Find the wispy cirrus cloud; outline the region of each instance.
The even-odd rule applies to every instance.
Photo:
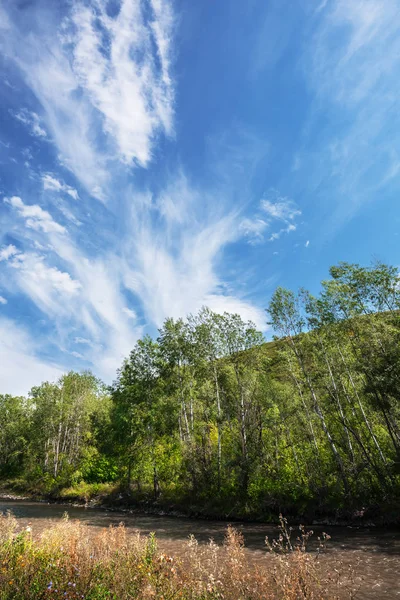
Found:
[[[160,129],[170,135],[173,125],[173,105],[174,91],[170,73],[170,41],[174,20],[172,10],[167,2],[153,1],[146,8],[152,12],[151,18],[145,16],[145,3],[139,1],[123,0],[117,16],[109,17],[105,3],[99,2],[93,6],[76,5],[71,18],[75,28],[72,44],[73,69],[81,86],[85,91],[92,104],[102,115],[104,131],[115,140],[119,159],[128,164],[135,163],[145,167],[151,158],[151,148],[155,136]],[[107,54],[103,51],[105,37],[108,50]],[[156,48],[156,55],[151,51],[154,44]]]
[[[333,100],[347,106],[356,105],[368,98],[369,94],[378,95],[377,82],[383,83],[384,87],[391,86],[394,82],[390,77],[395,74],[400,59],[397,52],[391,52],[389,48],[394,51],[400,46],[397,33],[400,8],[396,0],[355,0],[349,3],[344,0],[333,0],[322,7],[322,20],[313,40],[313,53],[307,56],[313,66],[308,75],[319,95],[327,95]]]
[[[54,176],[48,173],[42,176],[42,181],[44,190],[52,191],[57,192],[63,192],[67,194],[75,200],[78,200],[79,196],[77,190],[71,186],[66,184],[58,179]]]
[[[243,219],[240,223],[239,228],[241,233],[248,239],[250,244],[256,244],[264,241],[264,231],[269,227],[269,222],[261,217],[257,217],[253,219],[249,218]]]
[[[95,0],[89,3],[75,2],[71,13],[65,15],[62,34],[48,20],[48,12],[43,15],[41,30],[31,30],[27,36],[23,25],[14,23],[15,11],[8,15],[2,45],[3,51],[14,60],[41,105],[42,114],[23,112],[15,116],[39,134],[39,118],[43,121],[59,151],[61,160],[74,174],[94,197],[106,200],[109,180],[109,163],[118,162],[146,166],[151,158],[153,141],[161,130],[170,135],[173,131],[174,86],[169,72],[172,54],[170,46],[174,21],[173,12],[168,2],[137,0],[122,0],[116,14],[110,16],[105,2]],[[37,9],[26,7],[26,12]]]
[[[397,149],[397,139],[400,122],[397,99],[400,92],[400,86],[398,74],[400,67],[400,40],[398,34],[400,7],[397,0],[356,0],[349,2],[342,0],[321,3],[317,16],[317,23],[302,60],[305,80],[315,96],[313,109],[303,135],[303,151],[298,155],[301,178],[307,170],[311,193],[327,190],[323,195],[324,202],[330,202],[333,215],[329,222],[330,235],[344,221],[354,216],[364,203],[372,200],[383,187],[400,175],[400,155]],[[321,114],[326,125],[321,129]],[[331,189],[336,192],[332,198]]]
[[[301,215],[301,212],[294,202],[288,198],[280,195],[276,190],[272,190],[269,194],[269,197],[262,199],[260,203],[260,207],[265,214],[272,219],[275,219],[279,221],[292,222],[294,221],[295,217]]]
[[[218,185],[190,182],[180,167],[158,181],[155,175],[139,187],[133,174],[151,168],[159,137],[174,137],[175,83],[173,72],[175,13],[168,0],[122,0],[111,9],[103,0],[77,1],[67,4],[60,24],[38,5],[11,9],[1,46],[18,69],[47,133],[46,144],[56,151],[55,163],[38,166],[31,179],[41,187],[28,196],[18,190],[9,193],[4,205],[15,215],[12,225],[12,244],[3,247],[5,272],[2,282],[9,293],[22,296],[43,313],[44,320],[53,326],[52,341],[62,354],[60,362],[68,364],[72,357],[109,381],[144,329],[158,327],[167,316],[180,317],[206,304],[217,311],[235,311],[264,327],[264,314],[245,295],[225,286],[220,259],[227,248],[246,233],[241,222],[242,199],[235,196],[245,193],[257,156],[266,150],[251,135],[246,138],[247,163],[241,145],[230,140],[212,166],[218,165]],[[33,22],[28,18],[32,10],[39,12]],[[235,164],[235,178],[231,178],[232,156]],[[260,219],[265,223],[273,218],[265,213]]]
[[[27,330],[20,325],[17,326],[12,320],[4,318],[0,318],[0,353],[1,357],[0,366],[0,379],[2,383],[2,392],[18,395],[22,395],[27,394],[31,387],[43,381],[55,379],[62,375],[62,368],[48,360],[44,360],[37,357],[37,355],[40,350],[40,344],[34,340]]]
[[[164,225],[161,229],[152,221],[153,205],[152,198],[144,197],[140,213],[132,209],[130,224],[136,235],[131,239],[127,238],[125,242],[124,255],[125,259],[122,265],[125,286],[139,297],[149,321],[160,326],[167,316],[177,317],[196,310],[204,304],[206,296],[217,289],[220,282],[216,272],[216,264],[219,254],[226,245],[237,238],[237,224],[234,214],[221,214],[220,210],[214,212],[209,205],[214,200],[203,191],[202,204],[195,202],[200,193],[180,177],[167,188],[166,197],[170,200],[167,211],[162,198],[155,199],[155,206],[161,203]],[[183,196],[185,200],[185,209],[178,218],[172,207],[180,205]]]
[[[46,138],[47,134],[41,123],[41,119],[39,117],[36,113],[25,108],[20,109],[22,110],[16,111],[10,111],[13,117],[20,122],[27,126],[29,131],[31,135],[40,138]]]
[[[38,205],[29,205],[24,203],[20,197],[14,196],[10,198],[4,198],[4,202],[16,210],[21,217],[25,219],[25,223],[28,228],[37,230],[41,230],[47,233],[53,232],[62,234],[66,232],[66,229],[54,220],[48,212],[43,209]]]
[[[87,349],[83,355],[87,364],[92,364],[98,373],[108,379],[112,378],[116,369],[131,348],[141,331],[131,310],[127,313],[128,307],[121,292],[121,288],[117,256],[109,255],[89,259],[64,228],[60,229],[56,227],[57,223],[46,210],[46,215],[45,224],[52,223],[52,227],[39,227],[34,229],[35,245],[25,234],[25,223],[14,227],[14,234],[20,237],[23,248],[19,249],[13,245],[4,246],[0,251],[0,256],[8,267],[3,272],[2,283],[5,288],[9,287],[11,293],[20,293],[26,297],[57,325],[57,335],[53,335],[53,341],[63,352],[67,352],[76,358],[75,344],[81,344],[83,339],[87,340]],[[20,198],[18,203],[13,202],[17,209],[28,206]],[[41,211],[35,211],[35,216],[44,217]],[[29,219],[32,211],[23,215]],[[84,335],[76,336],[77,331]],[[33,245],[36,251],[29,249]]]
[[[13,256],[19,253],[18,249],[12,244],[7,245],[9,246],[5,246],[0,249],[0,261],[6,261]]]
[[[253,322],[260,331],[266,331],[266,324],[265,311],[244,299],[235,296],[216,294],[210,294],[204,298],[204,305],[209,307],[210,309],[219,314],[226,312],[234,314],[240,314],[243,319]]]
[[[272,232],[267,239],[272,242],[280,238],[283,234],[292,232],[297,229],[296,218],[301,215],[301,211],[293,200],[280,194],[277,189],[271,189],[265,195],[259,203],[259,210],[254,218],[246,218],[240,222],[240,230],[248,240],[250,244],[258,244],[265,240],[265,232],[269,229],[278,225],[280,226],[279,230]]]
[[[56,314],[61,310],[65,313],[65,306],[63,307],[64,297],[71,297],[77,294],[81,287],[79,281],[73,279],[69,273],[47,264],[45,256],[32,252],[22,252],[13,247],[7,246],[2,252],[2,259],[7,262],[7,267],[15,272],[13,274],[7,273],[13,277],[14,283],[36,304],[47,314],[51,313]]]

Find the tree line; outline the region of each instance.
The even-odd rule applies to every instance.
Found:
[[[317,297],[302,289],[296,292],[278,287],[271,299],[265,315],[275,335],[267,344],[255,325],[234,314],[217,314],[205,308],[185,319],[166,319],[156,340],[148,336],[138,341],[118,372],[114,384],[108,388],[89,372],[65,374],[57,383],[45,383],[32,389],[27,397],[0,396],[0,478],[38,482],[47,490],[85,483],[115,482],[136,497],[216,507],[233,514],[260,514],[281,510],[324,510],[394,502],[400,490],[400,294],[398,269],[378,262],[366,268],[355,264],[341,263],[332,268]]]

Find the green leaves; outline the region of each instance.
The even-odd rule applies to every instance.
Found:
[[[55,383],[46,382],[32,390],[29,399],[0,396],[0,473],[3,477],[24,476],[54,490],[63,485],[81,485],[81,479],[93,485],[118,479],[141,498],[219,507],[223,515],[242,510],[246,514],[257,514],[284,506],[293,511],[309,507],[325,510],[396,497],[399,491],[400,415],[400,301],[397,269],[380,263],[367,267],[342,262],[330,269],[330,279],[323,282],[320,294],[278,288],[271,298],[267,312],[276,337],[268,344],[253,323],[244,321],[239,315],[217,314],[205,307],[186,319],[166,319],[156,340],[146,336],[137,342],[122,366],[108,395],[103,385],[90,373],[68,373]]]

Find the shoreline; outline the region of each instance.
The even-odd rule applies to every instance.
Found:
[[[220,513],[202,512],[189,505],[186,510],[181,510],[177,507],[156,506],[150,503],[143,503],[126,502],[120,505],[111,502],[106,498],[96,497],[87,501],[76,499],[58,498],[51,495],[42,495],[16,492],[12,490],[0,489],[0,501],[21,502],[31,502],[39,504],[53,504],[68,507],[98,510],[108,512],[113,512],[130,515],[139,514],[151,515],[155,517],[166,517],[192,520],[215,521],[228,523],[263,523],[271,525],[279,525],[279,514],[272,519],[257,515],[247,517],[242,515],[225,515]],[[284,516],[293,524],[302,524],[308,527],[313,526],[345,527],[354,528],[400,528],[399,518],[385,519],[379,514],[376,519],[366,518],[361,515],[331,517],[327,515],[310,519],[289,514]]]

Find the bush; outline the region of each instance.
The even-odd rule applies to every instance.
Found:
[[[109,495],[114,492],[116,488],[115,484],[109,483],[88,483],[84,481],[81,481],[75,485],[60,489],[59,496],[60,498],[68,500],[78,500],[87,502],[96,497]]]

